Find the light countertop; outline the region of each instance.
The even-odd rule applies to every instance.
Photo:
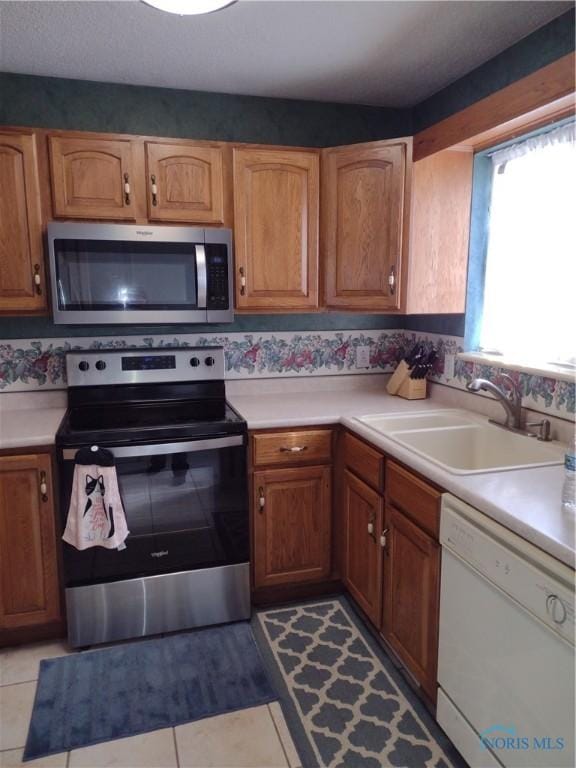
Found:
[[[62,407],[50,407],[9,410],[0,403],[0,450],[54,445],[55,435],[62,420],[66,409]]]

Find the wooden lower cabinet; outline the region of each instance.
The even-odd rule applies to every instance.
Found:
[[[349,471],[345,469],[343,487],[343,522],[345,534],[343,573],[344,584],[359,605],[376,626],[380,627],[381,619],[382,591],[382,549],[380,545],[380,535],[382,531],[383,513],[383,501],[381,496]]]
[[[253,479],[254,584],[255,588],[320,581],[329,577],[331,568],[331,471],[329,466],[305,466],[302,467],[270,469],[254,472]]]
[[[436,701],[440,559],[440,547],[436,540],[394,507],[388,506],[386,510],[386,540],[384,564],[383,635],[432,702]]]
[[[47,454],[0,456],[0,641],[14,631],[58,622],[61,618],[51,466],[51,455]]]

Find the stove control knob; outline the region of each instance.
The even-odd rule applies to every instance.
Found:
[[[195,368],[196,366],[197,368],[200,364],[200,360],[196,357],[192,357],[190,360],[190,365]]]
[[[90,367],[88,362],[86,361],[82,361],[78,364],[78,368],[82,371],[84,372],[88,370],[89,368]]]
[[[96,362],[95,366],[97,370],[101,371],[106,369],[106,362],[102,360],[100,360]]]
[[[206,360],[204,361],[207,366],[211,367],[215,365],[215,359],[212,357],[210,356],[204,359]]]

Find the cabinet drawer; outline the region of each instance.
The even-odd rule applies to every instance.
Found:
[[[344,457],[346,466],[351,469],[354,473],[380,492],[383,488],[384,482],[384,457],[381,453],[350,434],[346,432],[344,444]]]
[[[391,461],[388,461],[386,471],[386,485],[388,501],[397,508],[403,511],[419,525],[437,538],[439,529],[440,503],[441,493],[413,474]]]
[[[289,432],[258,434],[253,436],[253,458],[255,466],[289,465],[313,462],[330,463],[332,451],[332,430],[299,430]]]

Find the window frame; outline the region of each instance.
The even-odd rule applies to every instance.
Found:
[[[573,122],[576,118],[573,114],[561,119],[556,119],[539,127],[475,152],[473,170],[469,253],[466,298],[464,349],[463,358],[502,363],[506,362],[519,368],[547,373],[564,371],[568,375],[575,370],[572,366],[552,363],[544,360],[536,362],[506,356],[499,351],[481,349],[480,340],[484,308],[484,298],[493,180],[495,171],[491,157],[494,152],[546,133]]]

